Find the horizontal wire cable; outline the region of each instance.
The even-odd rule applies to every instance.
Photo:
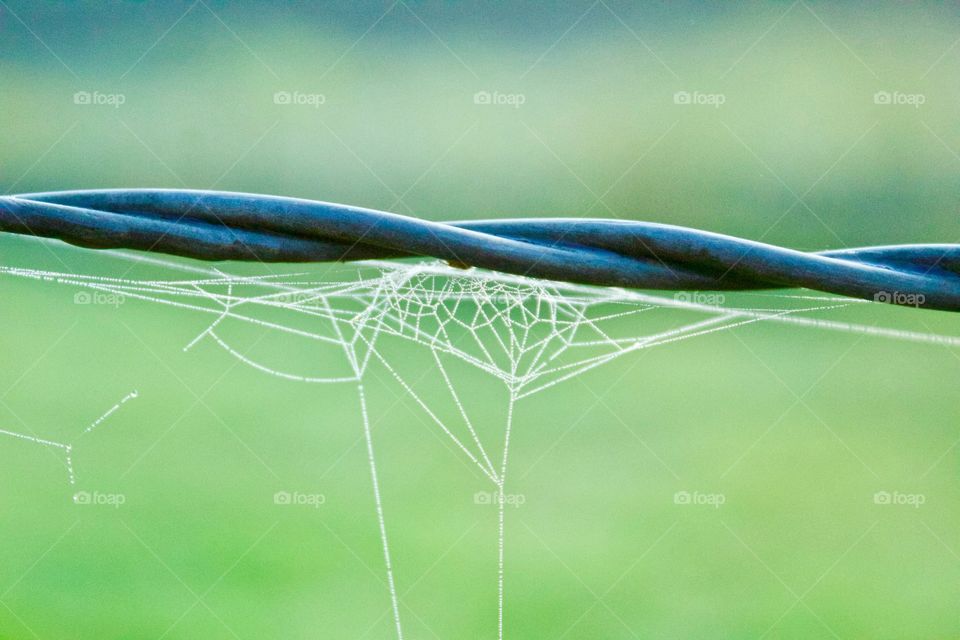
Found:
[[[665,224],[619,220],[547,218],[437,222],[351,206],[283,197],[224,192],[156,189],[120,189],[52,192],[0,197],[0,231],[52,238],[87,248],[147,250],[198,259],[274,262],[316,262],[432,256],[462,267],[472,266],[524,276],[593,285],[666,290],[746,290],[799,287],[892,304],[953,311],[960,311],[960,244],[897,245],[814,252],[804,252],[720,234]]]

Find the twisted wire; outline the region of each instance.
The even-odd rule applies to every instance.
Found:
[[[51,192],[0,197],[0,231],[59,239],[78,246],[101,249],[123,248],[165,253],[204,260],[232,260],[274,262],[315,262],[416,257],[435,257],[461,267],[473,266],[512,274],[591,285],[674,290],[743,290],[799,287],[875,301],[940,310],[960,311],[960,244],[915,244],[804,252],[705,231],[657,223],[599,219],[545,218],[436,222],[351,206],[283,197],[224,192],[156,189],[124,189]]]

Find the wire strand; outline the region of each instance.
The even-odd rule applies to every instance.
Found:
[[[227,192],[155,189],[120,189],[52,192],[0,197],[0,231],[52,238],[88,248],[145,250],[210,261],[317,262],[433,256],[455,265],[477,267],[524,276],[593,285],[666,290],[745,290],[800,287],[891,304],[960,312],[960,244],[897,245],[814,252],[804,252],[720,234],[665,224],[622,220],[546,218],[437,222],[357,207],[293,198]]]

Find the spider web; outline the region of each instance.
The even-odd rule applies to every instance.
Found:
[[[593,369],[636,352],[763,321],[955,347],[960,346],[959,337],[845,322],[822,316],[837,310],[871,303],[827,296],[760,293],[739,296],[753,305],[727,305],[724,296],[686,293],[658,296],[632,291],[548,282],[478,270],[462,270],[439,263],[360,263],[318,276],[300,273],[245,276],[136,254],[113,252],[106,254],[180,274],[166,279],[136,279],[0,266],[0,275],[71,286],[82,292],[147,301],[205,317],[209,324],[182,348],[187,351],[206,339],[221,348],[226,355],[262,373],[298,383],[348,386],[355,389],[364,436],[390,603],[397,637],[404,635],[390,542],[364,383],[373,367],[383,370],[451,444],[453,452],[475,467],[488,482],[497,505],[497,637],[504,638],[506,495],[515,404]],[[283,340],[301,341],[325,352],[322,371],[299,370],[292,365],[256,359],[230,337],[243,325],[263,328]],[[451,370],[456,362],[500,384],[506,393],[506,419],[498,430],[479,424]],[[415,382],[391,356],[389,342],[413,344],[429,352],[437,373],[429,400],[416,390]],[[0,429],[0,435],[24,440],[64,452],[71,484],[76,480],[70,456],[73,445]],[[134,391],[86,429],[93,430],[135,395]],[[445,418],[435,405],[441,395],[456,409]]]

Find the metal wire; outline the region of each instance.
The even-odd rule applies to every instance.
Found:
[[[737,290],[801,287],[880,302],[960,312],[960,244],[897,245],[814,252],[803,252],[719,234],[666,224],[600,219],[525,219],[436,222],[351,206],[282,197],[212,191],[131,189],[51,192],[0,197],[0,231],[53,238],[84,247],[102,249],[124,248],[166,253],[204,260],[233,260],[275,262],[317,262],[430,256],[464,267],[470,266],[538,278],[604,286],[676,290]]]

